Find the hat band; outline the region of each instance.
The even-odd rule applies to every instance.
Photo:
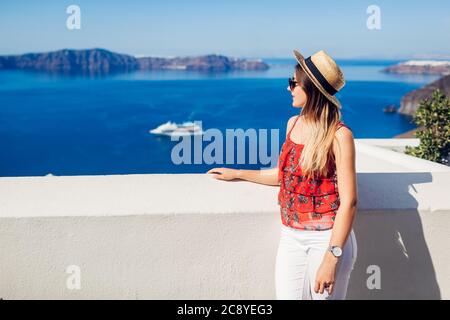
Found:
[[[337,90],[332,86],[329,83],[314,64],[311,59],[311,57],[308,57],[308,58],[304,60],[306,65],[312,73],[322,86],[325,91],[331,95],[337,94]]]

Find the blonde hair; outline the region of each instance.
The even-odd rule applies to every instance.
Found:
[[[341,120],[341,113],[338,107],[330,101],[320,92],[302,69],[298,63],[295,69],[297,81],[306,93],[307,100],[301,111],[302,121],[310,133],[304,140],[304,144],[299,161],[301,166],[303,175],[308,179],[314,179],[324,176],[328,176],[335,162],[333,151],[333,144],[335,140],[335,133]]]

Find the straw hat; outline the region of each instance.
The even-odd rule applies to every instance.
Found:
[[[293,53],[302,68],[315,85],[330,101],[340,108],[341,108],[341,104],[334,95],[345,86],[345,82],[344,75],[336,63],[326,52],[322,50],[305,59],[296,49]]]

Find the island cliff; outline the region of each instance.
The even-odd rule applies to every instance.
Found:
[[[421,100],[426,98],[430,98],[433,91],[439,89],[448,97],[450,97],[450,75],[447,75],[429,84],[422,88],[412,91],[407,94],[402,98],[400,108],[398,112],[402,114],[409,115],[413,115],[416,111]]]
[[[381,70],[386,73],[405,74],[435,74],[446,75],[450,74],[450,61],[437,61],[429,60],[431,61],[421,60],[412,60],[391,66]]]
[[[161,58],[153,57],[145,57],[137,58],[130,55],[115,53],[104,49],[94,48],[96,49],[74,50],[66,49],[44,53],[32,53],[20,55],[0,56],[0,70],[11,70],[15,69],[70,74],[107,74],[117,72],[125,72],[141,70],[145,71],[156,70],[177,70],[213,72],[222,71],[245,70],[265,70],[269,68],[267,64],[259,60],[250,60],[231,58],[219,55],[209,55],[194,57]]]

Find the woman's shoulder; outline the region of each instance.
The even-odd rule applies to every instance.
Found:
[[[288,126],[292,126],[293,124],[296,120],[296,119],[302,117],[299,115],[295,115],[291,117],[288,119]]]
[[[339,122],[338,126],[334,135],[335,139],[341,142],[345,143],[345,141],[351,142],[354,138],[352,129],[343,122]]]
[[[347,132],[352,132],[352,129],[346,124],[342,121],[340,121],[337,126],[336,133],[340,132],[338,131],[343,131],[349,133]]]
[[[289,118],[287,123],[286,134],[288,134],[288,133],[292,128],[295,122],[298,117],[302,117],[298,115],[294,115],[296,116],[293,116]]]
[[[340,154],[348,154],[350,155],[355,153],[354,143],[354,139],[352,131],[345,125],[340,125],[342,126],[338,126],[338,130],[336,130],[334,140],[337,143],[333,143],[332,148],[335,159],[340,158]]]

